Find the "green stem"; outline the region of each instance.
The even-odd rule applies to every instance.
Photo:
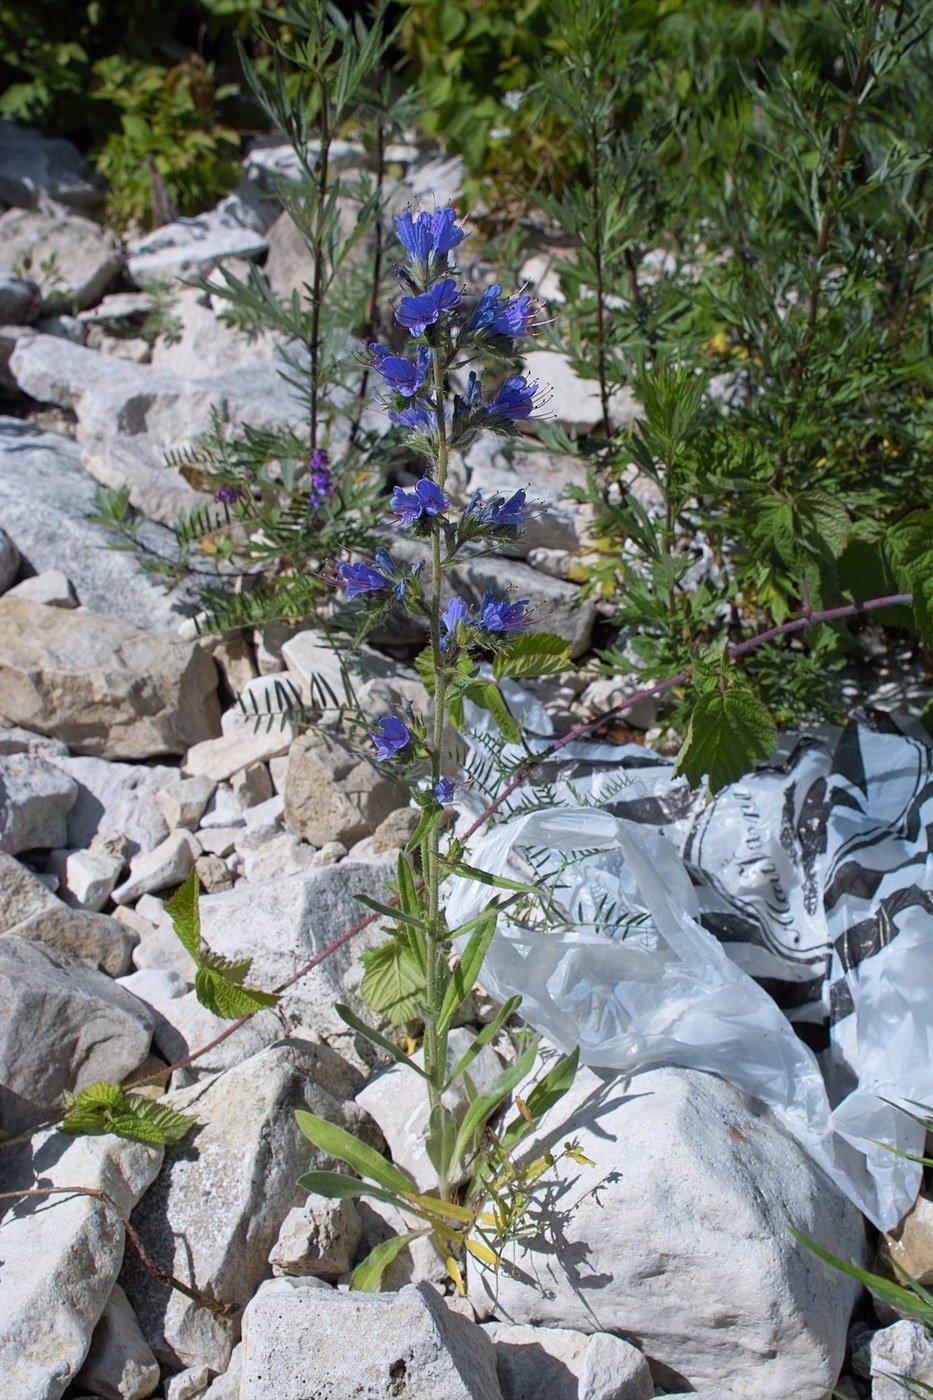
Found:
[[[320,148],[317,172],[317,194],[313,243],[314,269],[311,296],[310,371],[309,436],[311,453],[316,449],[318,438],[318,407],[320,364],[320,327],[323,298],[323,239],[329,176],[329,153],[331,138],[329,119],[329,89],[326,77],[322,72],[319,80],[320,102]]]

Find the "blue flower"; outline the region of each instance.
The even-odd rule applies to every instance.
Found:
[[[454,791],[454,784],[449,778],[441,777],[434,787],[434,794],[438,802],[442,804],[448,804],[453,801]]]
[[[484,594],[480,605],[478,627],[489,632],[501,633],[527,630],[529,622],[525,612],[530,600],[522,600],[512,603],[505,598],[497,600],[492,590],[487,590]]]
[[[488,331],[493,334],[514,338],[528,334],[533,314],[532,297],[527,294],[504,301],[501,297],[502,286],[493,285],[486,289],[467,323],[467,329],[476,332]]]
[[[400,324],[408,328],[413,336],[421,336],[428,326],[436,323],[442,315],[454,309],[460,300],[460,294],[453,279],[449,278],[437,283],[421,296],[403,296],[394,317]]]
[[[336,488],[330,471],[328,467],[328,454],[319,448],[312,453],[309,463],[312,475],[311,489],[309,493],[309,501],[312,508],[316,510],[323,506],[324,502],[333,498]]]
[[[361,594],[378,591],[388,586],[390,579],[370,566],[364,563],[353,564],[342,563],[338,564],[338,573],[347,589],[347,597],[351,600]]]
[[[468,609],[467,604],[455,595],[450,601],[441,615],[440,620],[445,632],[440,641],[441,650],[446,650],[449,640],[455,633],[458,624],[466,620]]]
[[[241,500],[246,499],[247,493],[243,487],[231,484],[227,484],[220,487],[214,494],[215,500],[228,504],[234,504]]]
[[[502,286],[494,284],[487,288],[475,308],[467,323],[467,331],[480,331],[491,327],[502,306],[501,297]]]
[[[422,387],[430,360],[430,353],[425,346],[417,346],[415,362],[403,357],[393,355],[377,342],[370,346],[373,356],[374,366],[382,375],[386,385],[404,397],[412,397]]]
[[[496,396],[486,406],[486,411],[490,416],[512,419],[528,419],[534,406],[533,398],[538,389],[538,384],[529,384],[523,374],[516,374],[508,377]]]
[[[374,728],[367,731],[376,746],[376,761],[383,761],[396,755],[412,741],[412,733],[403,721],[392,715],[379,720]]]
[[[413,493],[405,493],[400,486],[394,489],[392,499],[392,507],[404,525],[412,524],[424,515],[434,516],[449,508],[450,501],[443,491],[429,478],[423,478],[417,482]]]
[[[502,496],[497,496],[484,506],[480,492],[476,492],[467,506],[467,513],[476,517],[479,523],[497,528],[521,526],[524,522],[524,505],[527,493],[523,490],[518,490],[507,500]]]
[[[434,255],[444,255],[458,245],[464,237],[464,230],[455,225],[456,211],[449,206],[432,212],[421,210],[414,218],[409,210],[394,218],[398,236],[411,258],[424,264]]]
[[[433,402],[419,399],[403,410],[388,410],[388,416],[394,424],[411,428],[425,428],[430,430],[436,428],[437,424],[436,409]]]

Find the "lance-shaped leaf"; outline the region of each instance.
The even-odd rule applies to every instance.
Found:
[[[376,1045],[397,1062],[405,1065],[423,1078],[427,1078],[424,1069],[398,1046],[356,1016],[347,1006],[337,1003],[334,1008],[342,1020],[353,1029]]]
[[[419,1195],[417,1189],[411,1180],[373,1148],[339,1126],[304,1110],[296,1110],[295,1117],[303,1134],[319,1149],[343,1161],[360,1174],[398,1196],[409,1198]]]
[[[411,1241],[430,1232],[425,1230],[412,1230],[392,1238],[377,1245],[355,1269],[351,1279],[351,1287],[357,1291],[379,1292],[385,1270]]]
[[[545,1114],[567,1093],[575,1078],[579,1062],[579,1046],[568,1055],[561,1057],[542,1077],[528,1094],[525,1103],[527,1115],[521,1114],[510,1122],[500,1138],[502,1148],[508,1153],[541,1117]]]
[[[457,1010],[470,993],[477,980],[487,950],[495,932],[497,911],[491,908],[470,937],[466,947],[452,971],[438,1018],[438,1026],[441,1031],[448,1029]]]
[[[530,1071],[534,1062],[536,1047],[531,1047],[512,1065],[499,1074],[489,1087],[478,1095],[469,1106],[460,1128],[452,1159],[453,1163],[459,1163],[471,1148],[476,1138],[493,1112]]]

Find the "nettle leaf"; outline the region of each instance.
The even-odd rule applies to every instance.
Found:
[[[186,950],[196,963],[200,963],[200,923],[198,902],[200,889],[199,879],[196,871],[193,869],[187,880],[164,905],[171,918],[175,932]]]
[[[99,1081],[76,1094],[66,1095],[66,1112],[60,1125],[61,1130],[72,1135],[90,1135],[108,1132],[126,1139],[161,1145],[170,1145],[180,1140],[188,1131],[196,1120],[169,1107],[141,1096],[127,1093],[119,1086]]]
[[[913,596],[913,611],[918,633],[926,646],[933,646],[933,510],[918,510],[911,513],[889,529],[887,538],[896,562]]]
[[[558,636],[549,634],[522,634],[507,649],[496,654],[492,667],[494,679],[526,677],[554,674],[568,669],[571,665],[568,642]]]
[[[361,959],[365,969],[361,985],[362,995],[373,1011],[386,1017],[392,1024],[400,1025],[419,1016],[425,993],[424,977],[412,953],[397,939],[363,952]]]
[[[214,1014],[225,1019],[235,1020],[252,1014],[261,1009],[273,1006],[280,1000],[276,993],[269,993],[239,985],[242,977],[228,981],[228,976],[216,967],[205,964],[198,969],[195,982],[195,991],[199,1001]],[[242,964],[233,964],[235,972]]]
[[[720,689],[707,691],[698,698],[693,708],[686,738],[676,760],[674,775],[685,775],[694,788],[706,777],[710,791],[714,793],[740,777],[771,754],[777,737],[776,726],[767,708],[747,683],[732,677]]]

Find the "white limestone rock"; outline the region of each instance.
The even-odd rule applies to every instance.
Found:
[[[78,305],[83,308],[94,304],[123,273],[123,257],[115,236],[93,220],[69,214],[52,214],[24,209],[11,209],[0,217],[0,244],[9,263],[28,266],[31,278],[39,285],[43,300],[43,310],[49,312]]]
[[[15,544],[5,530],[0,529],[0,593],[6,593],[10,588],[17,575],[20,564],[20,555]]]
[[[123,868],[124,862],[120,857],[100,850],[78,850],[65,848],[51,851],[46,864],[47,871],[57,876],[59,883],[59,898],[70,906],[94,912],[101,911],[107,902]]]
[[[275,1245],[269,1256],[269,1262],[275,1276],[311,1276],[334,1281],[349,1271],[361,1239],[361,1226],[358,1212],[353,1200],[328,1198],[311,1193],[302,1206],[292,1209],[284,1220]]]
[[[195,992],[186,990],[183,995],[165,1000],[156,1011],[153,1045],[168,1063],[173,1063],[212,1041],[230,1027],[230,1020],[215,1015],[199,1001]],[[281,1038],[285,1032],[282,1019],[275,1007],[260,1010],[245,1024],[213,1050],[196,1061],[186,1072],[194,1080],[223,1071],[250,1058]],[[247,979],[248,985],[256,985],[251,977]]]
[[[183,828],[193,831],[197,829],[200,820],[216,788],[216,783],[208,777],[179,778],[160,787],[155,796],[156,802],[171,832]]]
[[[103,204],[106,192],[106,179],[94,173],[75,145],[67,139],[46,137],[37,130],[4,118],[0,123],[0,202],[26,209],[63,206],[79,210],[94,210]]]
[[[210,1368],[201,1365],[188,1368],[172,1377],[166,1384],[165,1391],[166,1400],[195,1400],[205,1394],[210,1383],[211,1375]]]
[[[215,211],[195,218],[183,219],[163,226],[149,234],[130,240],[127,270],[130,280],[138,287],[151,280],[205,276],[220,262],[236,257],[255,259],[265,253],[268,245],[263,235],[250,228],[217,217]]]
[[[104,1400],[146,1400],[158,1387],[160,1380],[160,1368],[142,1334],[126,1295],[116,1283],[94,1332],[89,1351],[75,1381],[76,1386],[85,1387]]]
[[[857,1260],[864,1257],[863,1222],[855,1209],[760,1103],[714,1076],[692,1070],[661,1068],[626,1078],[582,1068],[570,1092],[549,1115],[527,1147],[528,1156],[576,1137],[595,1168],[564,1161],[559,1168],[561,1227],[556,1239],[544,1232],[507,1250],[507,1258],[518,1271],[501,1270],[492,1288],[498,1316],[510,1321],[626,1333],[644,1352],[697,1389],[714,1385],[759,1400],[821,1400],[837,1379],[845,1350],[846,1328],[858,1287],[852,1279],[819,1263],[789,1234],[791,1225],[836,1254]],[[478,1280],[479,1297],[490,1286]]]
[[[125,904],[135,902],[141,895],[182,884],[190,874],[200,849],[188,831],[180,830],[174,832],[151,851],[141,852],[133,858],[127,880],[113,890],[112,897],[117,904]]]
[[[164,1101],[180,1111],[196,1114],[201,1126],[196,1138],[167,1149],[162,1173],[133,1216],[145,1248],[159,1264],[223,1302],[244,1304],[266,1272],[268,1255],[287,1212],[304,1198],[296,1180],[304,1171],[334,1166],[301,1135],[294,1110],[305,1108],[376,1142],[361,1110],[349,1101],[360,1079],[337,1054],[325,1047],[292,1040],[274,1045],[209,1082],[169,1094]],[[176,1292],[167,1295],[135,1259],[128,1256],[121,1280],[150,1345],[159,1359],[174,1365],[206,1365],[221,1373],[226,1368],[238,1330],[237,1320],[212,1313]]]
[[[66,575],[58,569],[44,571],[26,579],[7,591],[7,596],[18,597],[47,606],[71,609],[77,606],[78,602],[73,585]]]
[[[910,1392],[906,1390],[902,1380],[911,1380],[926,1386],[933,1386],[933,1341],[927,1328],[913,1321],[901,1320],[874,1332],[853,1352],[852,1364],[856,1375],[870,1377],[872,1400],[903,1400]]]
[[[177,769],[164,765],[148,765],[117,762],[91,756],[71,755],[54,757],[55,764],[78,784],[77,800],[68,815],[67,844],[72,849],[96,848],[113,849],[116,853],[133,855],[140,851],[153,850],[170,832],[156,799],[161,788],[177,778]],[[110,838],[118,835],[126,841],[125,853],[110,843]]]
[[[14,1400],[59,1400],[83,1364],[95,1328],[111,1296],[124,1253],[125,1231],[114,1211],[100,1199],[85,1195],[57,1194],[41,1200],[27,1198],[7,1209],[0,1230],[0,1254],[4,1265],[0,1280],[0,1371],[4,1394]],[[105,1191],[127,1217],[158,1172],[163,1149],[107,1136],[74,1138],[54,1131],[35,1136],[29,1153],[14,1155],[4,1189],[83,1186]]]
[[[317,848],[330,840],[337,840],[348,846],[373,832],[388,815],[408,802],[407,788],[389,776],[357,750],[336,739],[315,731],[308,731],[295,739],[288,751],[289,762],[285,791],[285,821],[289,829]]]
[[[0,714],[5,720],[60,737],[78,752],[115,759],[131,759],[181,753],[217,732],[216,669],[203,650],[170,634],[147,633],[115,619],[83,610],[67,611],[0,596]],[[51,844],[65,845],[64,838]]]
[[[504,1400],[653,1400],[654,1385],[646,1359],[637,1349],[622,1339],[606,1333],[587,1334],[573,1329],[537,1327],[493,1322],[482,1325],[482,1330],[494,1344],[498,1377]]]
[[[276,723],[272,729],[253,730],[251,726],[238,725],[232,732],[224,732],[220,737],[208,739],[189,748],[183,764],[184,772],[192,776],[204,776],[219,784],[229,780],[238,772],[287,751],[297,732],[293,724],[287,721],[283,727]]]
[[[493,1348],[476,1325],[451,1312],[429,1284],[405,1288],[398,1293],[360,1294],[308,1287],[303,1281],[278,1279],[262,1286],[245,1312],[241,1393],[253,1400],[345,1400],[355,1394],[366,1400],[458,1400],[503,1400],[496,1376]]]
[[[79,1090],[100,1080],[119,1082],[138,1067],[148,1053],[154,1022],[149,1008],[114,983],[111,978],[76,959],[21,936],[0,936],[0,1125],[8,1132],[16,1132],[47,1117],[55,1117],[64,1090]]]
[[[70,908],[52,893],[38,876],[11,856],[0,853],[0,933],[9,934],[47,945],[50,949],[89,961],[116,978],[128,970],[137,937],[110,917],[98,913]]]
[[[156,1008],[166,1003],[186,996],[190,989],[189,984],[175,972],[156,968],[144,968],[117,979],[118,984],[151,1007]]]
[[[65,845],[68,813],[77,799],[77,784],[52,762],[36,754],[15,753],[0,757],[0,851],[15,855],[23,851],[39,848],[47,849]]]
[[[592,429],[602,421],[603,414],[598,380],[586,379],[577,374],[564,353],[546,350],[534,350],[524,356],[524,372],[528,381],[538,383],[543,393],[548,393],[547,410],[561,425],[581,431]],[[630,429],[640,416],[640,405],[629,387],[617,387],[611,391],[609,398],[609,414],[613,428]]]
[[[41,292],[36,282],[18,274],[10,267],[0,265],[0,324],[7,326],[20,326],[35,320],[41,305]]]

